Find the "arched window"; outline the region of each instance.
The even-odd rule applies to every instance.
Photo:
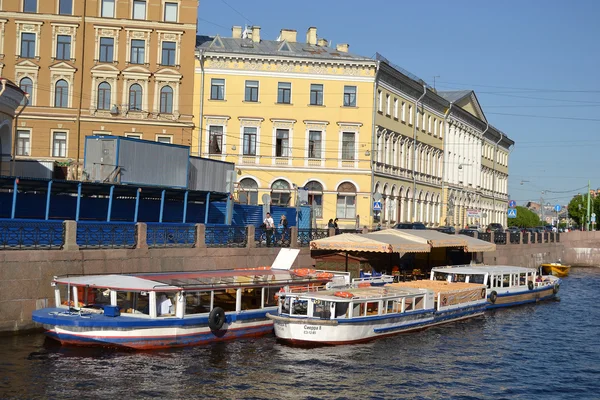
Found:
[[[98,85],[97,108],[99,110],[109,110],[111,105],[111,86],[107,82],[103,82]]]
[[[352,218],[352,219],[356,217],[356,187],[352,183],[348,182],[343,182],[338,188],[337,200],[336,209],[336,217],[339,218]]]
[[[54,106],[60,108],[68,108],[68,83],[64,80],[61,79],[56,82],[55,87],[55,97]]]
[[[322,204],[323,192],[323,187],[319,182],[315,181],[310,181],[304,186],[308,191],[308,203],[311,207],[313,211],[315,218],[323,218]]]
[[[258,205],[258,186],[256,182],[252,179],[248,178],[244,178],[239,182],[238,199],[239,203],[253,205]]]
[[[29,102],[32,103],[33,101],[33,83],[31,79],[27,77],[24,78],[20,80],[20,89],[24,92],[29,94],[30,95]],[[26,98],[24,97],[21,103],[22,105],[26,103]]]
[[[274,205],[284,206],[288,206],[290,201],[290,187],[287,181],[281,179],[274,182],[271,187],[271,204]]]
[[[172,114],[173,110],[173,89],[169,86],[165,86],[161,88],[160,95],[160,113]]]
[[[129,111],[142,111],[142,87],[138,84],[133,84],[129,90]]]

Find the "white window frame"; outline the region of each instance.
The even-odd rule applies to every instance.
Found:
[[[213,77],[215,78],[211,78],[210,87],[210,91],[208,95],[208,100],[217,101],[225,101],[226,99],[226,80],[225,78],[221,78]],[[222,80],[223,82],[223,98],[221,99],[215,98],[217,99],[213,99],[212,96],[213,80]],[[221,86],[219,85],[218,85],[216,86]]]
[[[181,5],[179,0],[162,0],[162,20],[165,22],[170,22],[175,23],[179,22],[179,20]],[[165,17],[166,17],[166,12],[167,4],[170,4],[176,4],[177,6],[176,17],[175,21],[167,21]]]
[[[293,158],[293,151],[295,120],[279,119],[271,119],[272,125],[272,165],[291,165]],[[288,141],[287,156],[276,156],[277,130],[288,130]],[[286,163],[283,161],[286,160]]]
[[[378,112],[382,112],[383,108],[383,94],[382,90],[378,90]]]
[[[110,27],[104,26],[95,26],[95,41],[94,60],[99,62],[100,58],[100,38],[113,38],[113,59],[112,63],[114,64],[118,63],[119,59],[119,32],[121,28]]]
[[[138,139],[141,140],[143,139],[143,133],[133,132],[131,133],[125,133],[125,137]],[[104,134],[106,134],[105,132]]]
[[[52,58],[56,60],[57,53],[58,36],[70,36],[71,40],[69,60],[75,61],[76,36],[78,24],[56,23],[51,23],[52,27]],[[60,61],[66,61],[65,59]]]
[[[391,115],[391,98],[390,94],[386,94],[386,115],[389,116]]]
[[[58,15],[75,15],[75,5],[73,0],[69,0],[71,1],[71,14],[60,14],[60,4],[61,0],[57,0],[56,13]],[[38,1],[39,3],[39,0]]]
[[[144,40],[144,64],[132,64],[135,65],[149,65],[150,43],[150,38],[152,29],[135,28],[125,28],[127,34],[126,47],[126,63],[131,64],[131,48],[132,40]],[[113,58],[114,60],[114,53]]]
[[[434,137],[437,137],[438,125],[438,123],[437,118],[434,118],[433,123],[433,127],[434,131],[433,133]]]
[[[406,122],[406,104],[403,100],[402,102],[401,109],[401,120],[402,122]]]
[[[161,133],[163,134],[155,134],[155,141],[161,143],[166,144],[165,142],[159,142],[159,139],[169,138],[169,142],[168,144],[173,144],[173,135],[171,134],[167,134]]]
[[[398,117],[398,98],[394,98],[394,117],[397,121]]]
[[[15,146],[15,155],[19,157],[31,157],[32,132],[32,128],[22,127],[24,128],[18,127],[16,131],[15,140],[16,141]],[[18,149],[19,132],[26,132],[28,135],[29,142],[27,147],[28,151],[28,154],[16,154]]]
[[[413,110],[413,106],[411,105],[409,105],[408,110],[409,117],[409,121],[408,124],[412,126],[413,124],[413,117],[414,119]]]
[[[131,3],[131,11],[130,15],[132,20],[147,20],[148,10],[148,0],[132,0]],[[143,2],[144,4],[144,17],[142,18],[135,18],[134,16],[135,10],[135,6],[136,3]]]
[[[105,2],[108,1],[112,1],[110,0],[100,0],[98,3],[98,8],[99,6],[98,12],[98,16],[102,18],[115,18],[116,16],[116,6],[117,0],[112,0],[113,5],[113,9],[112,16],[104,16],[103,13],[103,7]]]
[[[21,0],[21,7],[19,11],[20,12],[25,12],[24,10],[25,4],[25,0]],[[36,9],[35,13],[39,13],[39,4],[41,0],[36,0]]]
[[[162,67],[162,44],[164,41],[171,42],[175,42],[176,45],[175,50],[175,65],[171,66],[163,66],[169,68],[179,68],[180,64],[181,42],[183,31],[171,31],[157,30],[158,38],[157,60],[157,64]]]
[[[67,129],[51,129],[50,140],[50,157],[57,158],[67,158],[68,156],[69,142],[69,130]],[[55,135],[58,133],[64,133],[66,137],[65,138],[65,155],[63,156],[54,156],[54,149]]]
[[[35,33],[35,42],[34,59],[39,61],[40,55],[40,33],[43,22],[42,22],[15,20],[16,28],[17,26],[16,37],[16,54],[20,59],[21,51],[21,41],[22,33]]]
[[[226,147],[227,142],[226,129],[226,125],[219,123],[212,123],[206,126],[206,154],[211,157],[215,157],[219,156],[223,157],[227,154]],[[222,135],[221,142],[221,153],[211,153],[210,147],[211,133],[211,127],[222,127],[221,137]]]
[[[258,164],[260,160],[261,134],[261,127],[262,119],[252,118],[247,118],[239,117],[240,125],[240,133],[239,142],[240,150],[238,154],[240,158],[240,164],[244,160],[249,160],[254,157],[254,163]],[[256,154],[255,156],[243,154],[244,136],[244,128],[248,127],[256,128]],[[226,124],[223,125],[226,127]]]

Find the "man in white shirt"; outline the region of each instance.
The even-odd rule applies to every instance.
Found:
[[[172,303],[170,299],[164,294],[162,294],[158,300],[157,303],[157,307],[158,315],[165,315],[172,314]]]
[[[266,235],[266,244],[268,248],[271,244],[273,237],[274,225],[274,221],[269,212],[266,212],[266,217],[263,222],[265,227]]]

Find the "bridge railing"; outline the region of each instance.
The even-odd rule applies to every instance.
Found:
[[[205,229],[205,235],[204,242],[206,247],[246,247],[248,242],[248,227],[244,226],[214,225],[209,226],[207,225]]]
[[[195,224],[171,223],[163,223],[147,222],[146,241],[149,248],[194,247],[196,243],[196,229]]]
[[[79,221],[77,224],[76,245],[81,249],[101,249],[136,248],[137,234],[136,224],[132,222],[97,222]]]
[[[64,241],[64,228],[63,221],[41,220],[0,219],[0,250],[25,250],[29,249],[44,250],[58,250],[62,248]]]

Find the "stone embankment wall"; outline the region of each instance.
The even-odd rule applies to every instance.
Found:
[[[578,266],[600,266],[600,231],[583,232],[579,231],[574,231],[567,234],[561,235],[561,241],[563,248],[562,262],[566,264]]]

